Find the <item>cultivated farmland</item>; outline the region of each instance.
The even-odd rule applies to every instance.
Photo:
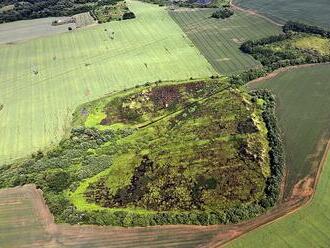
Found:
[[[128,6],[138,17],[133,20],[107,23],[99,26],[45,38],[37,39],[13,45],[0,45],[0,58],[6,58],[6,63],[2,63],[0,70],[0,101],[3,107],[0,113],[0,163],[27,155],[36,150],[57,143],[63,136],[69,126],[72,112],[78,105],[109,93],[136,85],[159,80],[181,80],[189,78],[202,78],[217,74],[212,67],[193,45],[164,9],[154,5],[131,1]]]
[[[325,146],[330,134],[329,124],[330,118],[330,114],[328,110],[321,106],[327,106],[330,102],[328,95],[330,91],[330,84],[328,83],[329,71],[329,65],[314,67],[310,67],[281,74],[269,81],[257,83],[257,87],[270,88],[278,98],[278,105],[279,125],[283,133],[286,149],[288,172],[286,190],[286,196],[297,182],[314,173],[323,154]]]
[[[7,43],[11,45],[20,41],[32,39],[45,36],[54,35],[62,33],[68,32],[68,27],[74,27],[75,25],[71,23],[57,26],[52,26],[51,23],[55,20],[61,18],[66,18],[64,17],[52,18],[44,18],[31,20],[27,20],[8,23],[0,24],[0,46]]]
[[[166,246],[185,247],[196,247],[205,246],[222,227],[201,227],[169,226],[161,228],[157,227],[141,228],[122,228],[91,226],[85,226],[55,225],[49,212],[42,199],[42,195],[31,184],[26,186],[17,188],[0,190],[0,247],[4,248],[19,247],[45,247],[49,248],[72,247],[84,247],[88,248],[95,247],[142,247],[162,247]]]
[[[169,12],[176,22],[180,25],[183,30],[196,46],[219,73],[235,73],[261,65],[250,56],[242,53],[238,48],[243,41],[258,39],[280,33],[280,27],[277,26],[263,19],[263,18],[238,11],[235,11],[235,14],[228,19],[222,20],[215,19],[210,17],[215,10],[209,9],[206,10],[182,11],[181,10]]]
[[[328,78],[330,77],[330,65],[320,65],[318,66],[304,68],[284,73],[275,78],[265,82],[260,82],[259,87],[266,87],[271,89],[278,95],[279,105],[279,117],[285,138],[287,154],[287,165],[289,169],[289,185],[293,185],[294,182],[315,173],[316,166],[318,165],[325,149],[325,146],[329,139],[329,125],[330,115],[325,106],[329,106],[329,97],[330,87]],[[258,246],[277,247],[327,247],[330,241],[329,228],[329,211],[330,201],[329,196],[330,162],[330,158],[328,153],[315,195],[311,203],[296,213],[280,220],[265,227],[254,231],[233,242],[229,247],[254,247]],[[308,189],[314,182],[309,180],[305,180],[306,193],[308,193]]]
[[[241,7],[255,10],[259,13],[264,14],[272,19],[277,21],[283,23],[289,20],[301,21],[311,25],[322,26],[325,28],[330,28],[330,5],[328,0],[312,0],[314,1],[306,0],[234,0],[233,2]]]
[[[32,187],[26,186],[19,189],[5,189],[0,191],[0,247],[21,247],[35,245],[42,245],[45,241],[49,242],[51,238],[46,229],[48,220],[43,218],[44,216],[41,209],[38,208],[38,203],[40,206],[41,197],[36,199],[35,196],[39,196],[38,192]]]

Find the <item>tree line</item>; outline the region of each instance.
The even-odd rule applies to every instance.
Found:
[[[70,16],[81,13],[91,11],[96,8],[100,6],[109,5],[114,5],[121,0],[28,0],[24,1],[14,0],[6,0],[6,5],[14,5],[14,8],[6,11],[2,12],[0,16],[0,23],[31,19],[48,17],[57,16]],[[5,6],[3,3],[0,7]]]
[[[246,41],[240,46],[240,50],[253,56],[256,60],[260,61],[263,66],[262,68],[250,70],[245,72],[239,76],[241,80],[245,81],[245,79],[254,79],[261,75],[263,76],[270,72],[282,67],[311,63],[319,63],[330,62],[330,54],[322,54],[316,50],[312,49],[305,49],[297,48],[293,46],[289,47],[284,47],[280,50],[272,49],[269,45],[279,42],[285,41],[289,42],[302,33],[306,33],[314,35],[318,35],[325,38],[329,38],[329,31],[324,30],[321,28],[300,23],[290,21],[283,26],[283,34],[276,35],[254,41]]]

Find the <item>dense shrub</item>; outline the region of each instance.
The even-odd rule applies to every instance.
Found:
[[[280,192],[280,185],[282,180],[285,163],[284,151],[282,142],[277,124],[277,121],[275,111],[276,105],[275,98],[270,91],[266,90],[258,90],[251,92],[255,99],[262,98],[266,102],[262,116],[265,122],[268,132],[268,138],[271,149],[269,152],[271,167],[271,176],[267,179],[265,192],[266,196],[260,203],[261,207],[268,208],[274,205],[278,199]]]
[[[212,13],[211,17],[214,18],[219,19],[221,19],[219,18],[224,19],[228,18],[234,14],[234,12],[231,8],[225,7],[223,7],[216,10],[216,11]]]
[[[240,51],[251,54],[256,60],[259,60],[264,67],[265,72],[269,72],[275,70],[279,68],[284,67],[309,63],[321,63],[330,61],[330,55],[323,55],[316,51],[312,49],[301,49],[293,47],[286,47],[281,50],[273,50],[267,46],[273,43],[279,42],[292,39],[298,35],[296,32],[308,33],[312,34],[321,35],[322,37],[329,38],[329,31],[324,30],[318,27],[313,26],[309,26],[304,24],[293,22],[287,22],[283,27],[284,34],[272,36],[255,41],[247,41],[243,43],[240,47]],[[244,74],[246,74],[253,77],[253,72],[248,72]],[[243,84],[245,81],[243,77]],[[244,75],[239,76],[244,77]]]
[[[125,12],[123,15],[122,19],[124,20],[128,19],[132,19],[136,18],[135,14],[133,12],[129,11],[130,12]]]
[[[283,27],[283,32],[288,33],[291,31],[298,32],[302,32],[307,33],[316,34],[320,35],[324,37],[330,38],[330,31],[328,31],[316,26],[312,26],[297,22],[289,21]]]
[[[0,23],[6,22],[10,22],[18,20],[22,20],[55,16],[69,16],[74,15],[79,13],[88,12],[105,5],[114,5],[121,0],[117,0],[58,0],[46,0],[40,1],[30,0],[26,1],[12,0],[5,0],[6,5],[15,5],[14,9],[6,11],[1,13],[0,18]]]

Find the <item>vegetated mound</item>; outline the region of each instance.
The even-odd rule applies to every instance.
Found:
[[[4,106],[2,105],[4,104],[0,104],[0,112],[2,110]]]
[[[147,121],[152,124],[144,126],[125,139],[121,139],[121,143],[108,174],[90,186],[85,194],[89,202],[95,202],[104,207],[137,207],[150,210],[162,211],[177,210],[217,210],[235,206],[236,204],[252,202],[262,197],[266,178],[269,176],[268,149],[265,128],[255,106],[250,102],[248,97],[237,91],[224,89],[212,96],[213,86],[201,82],[184,85],[176,85],[160,86],[148,89],[123,97],[116,98],[105,105],[106,117],[99,123],[101,124],[130,126]],[[154,118],[162,116],[160,120]]]
[[[7,187],[33,183],[42,188],[50,208],[58,221],[73,223],[82,223],[130,226],[140,226],[162,224],[209,224],[235,222],[255,216],[274,204],[278,194],[278,169],[269,168],[274,156],[269,157],[274,147],[269,148],[267,140],[274,132],[272,120],[269,116],[265,125],[265,107],[270,100],[261,100],[258,95],[252,96],[237,89],[231,88],[229,84],[215,80],[176,84],[155,85],[136,88],[84,105],[75,114],[75,125],[69,137],[64,139],[58,147],[46,153],[39,152],[24,162],[0,168],[1,187]]]
[[[129,11],[124,1],[118,0],[49,0],[39,1],[31,0],[27,1],[11,0],[7,0],[0,4],[0,23],[39,18],[57,16],[70,16],[86,12],[90,12],[94,18],[101,22],[122,19],[124,14]]]

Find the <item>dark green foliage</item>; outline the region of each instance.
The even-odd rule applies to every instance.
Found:
[[[271,177],[267,178],[266,186],[265,190],[266,196],[260,203],[262,207],[267,208],[271,207],[277,202],[280,192],[280,185],[283,178],[283,174],[285,163],[284,151],[282,141],[279,130],[277,124],[276,114],[275,112],[276,104],[275,99],[271,92],[267,90],[257,90],[250,93],[255,97],[255,101],[259,98],[263,99],[266,103],[262,114],[268,131],[268,138],[271,149],[269,153],[271,165]]]
[[[45,182],[51,191],[59,192],[65,189],[69,186],[70,180],[70,174],[62,169],[51,169],[53,170],[48,170],[44,173],[43,178],[45,181]]]
[[[104,5],[114,5],[121,0],[101,0],[103,1],[95,0],[44,0],[40,1],[32,0],[25,1],[13,0],[5,0],[6,5],[15,5],[14,9],[1,13],[0,18],[0,23],[6,22],[10,22],[18,20],[22,20],[40,18],[54,16],[69,16],[74,15],[79,13],[88,12],[94,10],[94,9]]]
[[[219,18],[224,19],[228,18],[234,14],[234,12],[231,8],[225,7],[217,9],[214,13],[213,11],[211,18],[212,16],[212,18],[221,19]]]
[[[122,19],[124,20],[128,19],[132,19],[136,18],[135,14],[133,12],[129,11],[130,12],[125,12],[123,15]]]
[[[78,223],[126,226],[142,226],[172,224],[186,224],[205,225],[223,223],[234,223],[254,217],[276,203],[281,175],[281,150],[274,148],[281,141],[276,139],[277,131],[271,111],[266,111],[275,107],[273,98],[266,94],[253,94],[253,99],[262,98],[266,101],[263,117],[270,131],[269,137],[271,148],[271,177],[265,178],[260,169],[255,166],[260,160],[257,147],[252,151],[247,140],[235,138],[235,134],[254,136],[257,130],[250,116],[253,110],[244,106],[241,93],[216,81],[207,83],[203,82],[195,82],[140,90],[149,96],[147,98],[154,106],[144,110],[154,113],[168,108],[172,103],[171,114],[165,112],[168,119],[152,122],[151,128],[158,135],[152,136],[148,126],[139,129],[99,130],[95,128],[76,127],[72,129],[70,136],[62,140],[57,148],[47,152],[38,152],[29,160],[0,168],[0,187],[10,187],[30,183],[34,183],[43,190],[47,202],[57,221],[74,224]],[[113,166],[115,156],[131,152],[140,159],[133,169],[129,184],[120,188],[113,194],[110,190],[106,176],[91,185],[85,193],[87,200],[98,205],[112,208],[109,212],[104,210],[85,212],[78,211],[67,199],[64,190],[75,191],[82,179],[89,178]],[[120,106],[127,106],[122,102],[136,100],[145,97],[139,92],[134,95],[127,93],[119,102],[113,117],[120,113]],[[226,116],[227,113],[235,113],[235,120],[218,120],[219,116]],[[216,140],[213,134],[233,137],[226,142]],[[206,191],[221,197],[226,201],[214,201],[213,196],[208,198]],[[153,210],[142,212],[126,209],[127,206]],[[208,162],[194,170],[194,161],[205,161]],[[232,154],[225,151],[229,149],[237,149],[237,153]],[[175,146],[177,142],[184,144],[184,149]],[[139,131],[143,135],[136,142],[133,137],[138,137]],[[210,118],[199,123],[200,118]],[[250,181],[258,181],[259,187]],[[191,120],[195,120],[194,125],[190,126]],[[127,136],[129,142],[124,142]],[[144,155],[139,153],[144,149]],[[244,148],[242,153],[239,147]]]
[[[251,69],[235,75],[232,75],[230,78],[230,82],[235,85],[243,85],[253,80],[261,77],[266,76],[269,71],[265,68],[264,67],[262,68]]]
[[[228,0],[179,0],[174,1],[168,0],[141,0],[144,2],[160,5],[159,6],[181,7],[190,8],[212,8],[225,7],[229,7],[230,5],[230,1]]]
[[[240,48],[243,52],[251,54],[256,60],[259,60],[264,67],[264,72],[269,72],[275,70],[279,68],[284,67],[309,63],[321,63],[330,61],[330,56],[321,54],[315,50],[311,49],[300,49],[292,46],[290,47],[287,46],[280,50],[274,50],[268,45],[277,44],[278,42],[289,41],[289,42],[300,35],[300,33],[307,33],[311,34],[320,35],[323,37],[329,38],[329,32],[318,27],[310,26],[294,22],[289,22],[283,26],[283,30],[284,34],[273,36],[255,41],[248,41],[243,43]]]
[[[288,33],[291,31],[298,32],[302,32],[307,33],[316,34],[320,35],[324,37],[330,38],[330,31],[325,30],[322,28],[316,26],[312,26],[297,22],[289,21],[283,27],[283,32]]]

